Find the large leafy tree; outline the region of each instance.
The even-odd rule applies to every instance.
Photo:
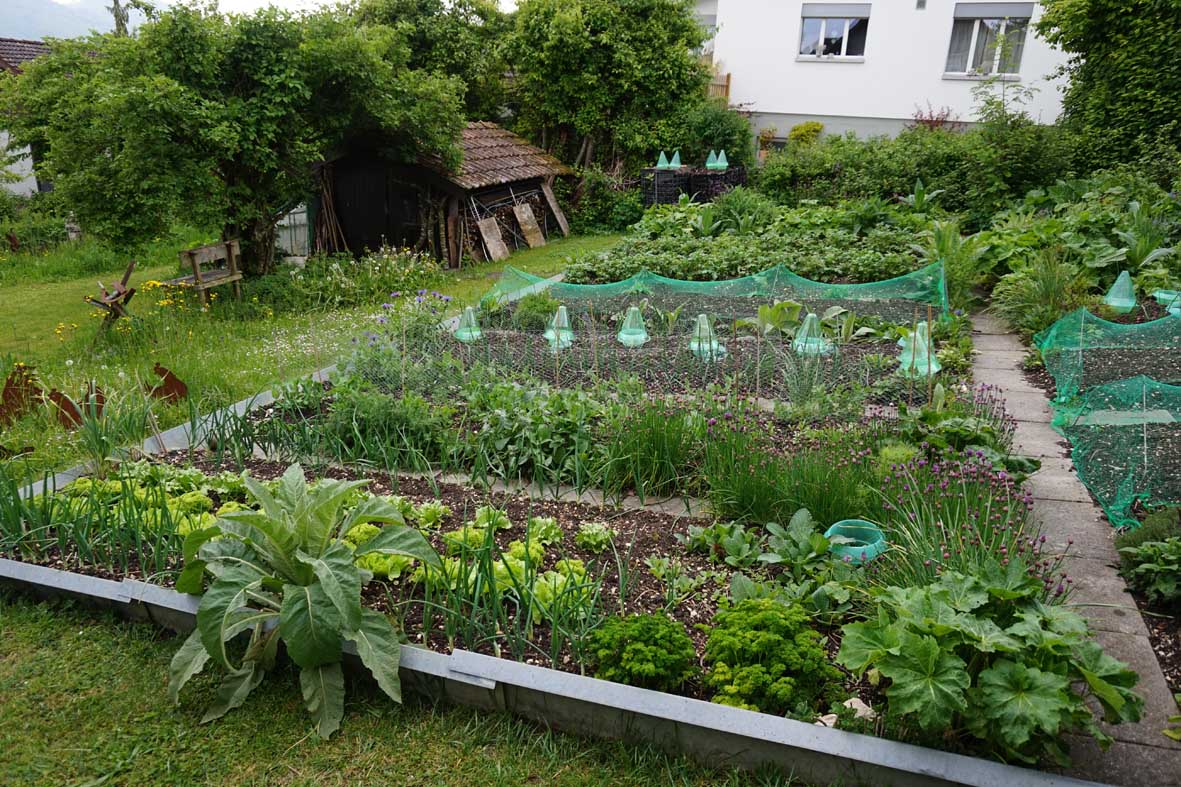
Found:
[[[461,78],[465,86],[464,101],[468,119],[497,119],[505,101],[505,65],[503,39],[511,29],[511,17],[501,11],[494,0],[363,0],[357,12],[361,22],[387,25],[398,29],[410,49],[410,67]]]
[[[1181,4],[1173,0],[1043,0],[1044,11],[1037,28],[1047,40],[1071,55],[1066,71],[1070,79],[1064,98],[1064,123],[1073,130],[1083,134],[1086,144],[1080,147],[1105,161],[1136,158],[1160,142],[1175,149],[1181,146],[1181,61],[1176,56],[1176,34],[1181,25]]]
[[[410,68],[411,53],[400,30],[332,12],[295,17],[272,8],[247,16],[224,16],[208,9],[181,6],[143,25],[133,37],[97,36],[82,40],[52,42],[52,52],[0,86],[0,121],[11,130],[14,141],[45,151],[38,174],[53,181],[65,205],[95,234],[129,247],[154,237],[179,218],[221,226],[224,236],[243,239],[246,270],[257,273],[271,270],[276,220],[313,190],[313,165],[345,140],[363,138],[395,160],[409,160],[426,151],[457,162],[455,140],[462,123],[462,84],[456,79]]]
[[[678,114],[685,102],[700,102],[709,73],[697,54],[706,34],[696,20],[690,0],[523,0],[517,8],[515,29],[508,44],[522,127],[533,137],[577,165],[595,162],[615,163],[639,155],[647,156],[656,140],[668,138],[680,121]]]

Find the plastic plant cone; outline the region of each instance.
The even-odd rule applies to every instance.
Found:
[[[728,168],[728,161],[724,149],[719,152],[717,158],[716,163],[718,170],[724,170]]]
[[[556,352],[571,346],[573,341],[573,334],[570,324],[567,310],[565,305],[560,305],[551,321],[549,326],[542,335],[549,342],[552,350]]]
[[[793,349],[797,354],[815,356],[829,354],[832,350],[832,344],[822,336],[819,318],[815,313],[809,312],[805,317],[804,322],[796,333],[793,343]]]
[[[935,375],[941,370],[941,366],[932,352],[928,325],[926,321],[918,322],[915,331],[902,338],[899,343],[902,348],[899,357],[899,373],[906,377],[915,378],[922,378]]]
[[[627,348],[637,348],[649,341],[649,336],[641,313],[638,307],[632,306],[627,309],[624,321],[617,335],[618,341]]]
[[[1136,305],[1135,290],[1128,272],[1123,270],[1103,299],[1103,303],[1113,311],[1119,314],[1125,314],[1131,311]]]
[[[726,349],[717,339],[716,334],[706,314],[699,314],[696,319],[689,345],[691,352],[701,361],[708,362],[722,358],[726,353]]]
[[[669,167],[674,169],[679,168],[682,166],[679,150],[676,150],[669,164]]]
[[[666,156],[665,151],[661,150],[658,159],[656,166],[657,169],[665,169],[669,168],[669,162]]]
[[[1165,307],[1170,314],[1174,316],[1181,317],[1181,291],[1177,290],[1172,290],[1158,289],[1152,294],[1159,304]]]
[[[482,332],[479,326],[475,312],[472,306],[465,307],[460,319],[459,324],[453,335],[459,341],[463,343],[472,343],[482,339]]]
[[[709,154],[705,163],[705,169],[712,169],[716,168],[717,162],[717,155],[715,151],[711,150]]]

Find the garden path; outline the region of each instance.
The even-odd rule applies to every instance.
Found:
[[[1105,650],[1140,673],[1139,689],[1145,697],[1145,713],[1140,723],[1104,727],[1115,741],[1107,752],[1101,752],[1092,739],[1071,738],[1072,776],[1116,784],[1181,785],[1181,746],[1162,735],[1168,717],[1179,712],[1153,651],[1143,619],[1117,570],[1118,560],[1113,529],[1073,470],[1068,443],[1050,427],[1052,412],[1046,394],[1026,380],[1021,370],[1026,347],[1001,321],[984,313],[972,316],[975,357],[973,370],[976,382],[998,386],[1016,423],[1015,452],[1040,459],[1043,467],[1027,482],[1034,499],[1034,511],[1049,545],[1068,552],[1065,569],[1075,585],[1070,603],[1078,604]]]

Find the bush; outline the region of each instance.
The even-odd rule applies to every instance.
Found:
[[[587,643],[591,661],[594,665],[594,676],[601,679],[661,691],[675,691],[696,675],[696,654],[692,641],[679,623],[663,615],[640,614],[623,617],[608,618],[599,629],[591,633]]]
[[[568,220],[573,233],[613,232],[623,231],[640,219],[643,213],[642,197],[638,188],[628,186],[622,179],[612,176],[595,166],[581,170],[577,183],[564,182],[559,189],[561,198],[568,206]]]
[[[990,309],[1016,329],[1027,335],[1031,335],[1047,328],[1065,314],[1093,300],[1090,294],[1091,284],[1084,272],[1069,260],[1063,250],[1049,247],[1038,254],[1030,264],[1015,268],[1013,272],[1002,277],[993,290]]]
[[[839,698],[842,674],[828,661],[821,635],[808,628],[808,615],[797,605],[784,605],[768,599],[742,601],[716,614],[705,648],[705,663],[709,666],[703,683],[715,693],[711,700],[720,704],[811,720],[818,709]]]
[[[813,143],[820,139],[824,126],[820,121],[806,121],[792,127],[789,131],[788,138],[789,142],[799,145],[804,145]]]
[[[1181,507],[1169,507],[1153,511],[1146,516],[1140,526],[1116,535],[1115,546],[1120,550],[1139,547],[1143,543],[1154,541],[1164,541],[1174,537],[1181,537]],[[1121,552],[1121,563],[1124,570],[1130,570],[1133,566],[1128,553]]]
[[[730,166],[750,167],[754,162],[753,137],[749,121],[745,115],[728,107],[724,99],[707,99],[687,109],[682,120],[683,128],[669,148],[681,150],[683,163],[693,166],[703,164],[711,151],[725,151]]]
[[[1162,541],[1145,541],[1137,546],[1120,549],[1121,556],[1127,560],[1128,566],[1123,574],[1132,588],[1144,593],[1150,602],[1158,602],[1169,605],[1181,602],[1181,537],[1172,537]]]

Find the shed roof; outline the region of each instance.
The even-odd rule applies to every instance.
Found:
[[[41,41],[9,38],[0,38],[0,68],[19,74],[21,64],[38,56],[48,54],[50,50],[48,45]]]
[[[456,171],[444,171],[436,159],[427,164],[461,189],[470,190],[554,175],[570,174],[572,170],[553,156],[530,144],[520,137],[494,123],[484,121],[468,122],[461,135],[462,162]]]

